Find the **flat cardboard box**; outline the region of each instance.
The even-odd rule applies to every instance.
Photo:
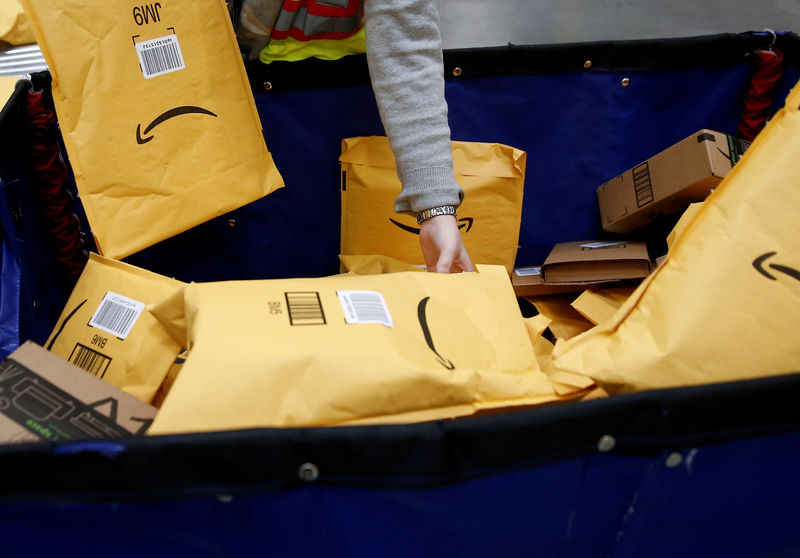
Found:
[[[749,146],[749,142],[712,130],[702,129],[597,188],[597,194],[602,227],[606,231],[616,233],[628,233],[662,217],[683,210],[694,202],[703,201],[730,171]]]
[[[524,297],[557,294],[567,293],[580,292],[590,287],[597,286],[606,285],[608,282],[600,281],[566,283],[545,283],[541,274],[541,266],[515,268],[511,276],[512,286],[517,297]]]
[[[573,283],[599,281],[615,281],[629,279],[642,279],[650,273],[650,261],[646,244],[642,242],[612,241],[578,241],[557,244],[551,251],[542,267],[542,276],[545,283]]]
[[[8,443],[40,441],[62,442],[78,440],[119,438],[144,434],[155,416],[157,409],[99,379],[29,340],[0,363],[0,443]]]

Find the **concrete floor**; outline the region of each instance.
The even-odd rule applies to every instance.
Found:
[[[517,44],[540,44],[611,40],[667,38],[731,32],[762,31],[765,27],[778,31],[792,31],[800,34],[800,0],[528,0],[439,0],[443,44],[445,48],[460,48]]]

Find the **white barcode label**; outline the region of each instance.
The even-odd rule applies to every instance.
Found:
[[[580,244],[581,248],[592,249],[608,248],[623,245],[627,243],[624,241],[599,241],[590,243]]]
[[[116,293],[109,291],[102,300],[98,308],[90,320],[89,325],[111,334],[123,340],[127,337],[141,314],[145,308],[145,304]]]
[[[513,271],[516,275],[521,277],[526,276],[534,276],[541,275],[541,266],[534,266],[532,267],[517,268]]]
[[[383,296],[380,292],[374,291],[354,291],[336,291],[345,316],[345,319],[348,324],[355,324],[378,323],[393,328],[393,321],[387,305]]]
[[[144,76],[147,79],[162,75],[179,70],[185,69],[185,64],[179,44],[177,35],[173,34],[162,37],[136,43],[135,44],[136,49]]]

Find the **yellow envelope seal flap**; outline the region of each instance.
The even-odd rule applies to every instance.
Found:
[[[53,99],[81,199],[101,253],[114,259],[123,257],[253,201],[284,185],[264,142],[260,122],[224,1],[195,2],[184,0],[136,5],[96,0],[22,0],[52,75]]]
[[[589,289],[579,295],[570,305],[582,316],[591,322],[592,324],[597,325],[611,319],[614,315],[634,291],[636,287],[611,287],[607,288]]]
[[[420,272],[425,270],[421,268],[386,256],[374,255],[340,255],[341,271],[354,273],[358,275],[374,275],[388,273],[394,273],[403,271]]]
[[[465,244],[474,263],[506,266],[508,274],[513,270],[518,244],[526,165],[526,152],[499,143],[451,142],[456,180],[465,193],[465,198],[458,210],[458,222]],[[341,253],[345,255],[363,255],[382,254],[413,265],[425,264],[419,245],[419,227],[414,216],[394,214],[394,200],[402,188],[396,173],[394,156],[386,137],[370,136],[344,139],[342,145],[342,192]]]
[[[569,339],[592,328],[593,324],[579,313],[571,304],[576,295],[571,293],[563,294],[546,295],[529,297],[524,297],[532,303],[540,315],[546,316],[550,321],[548,327],[557,339]]]
[[[524,177],[526,168],[526,153],[519,149],[498,143],[451,141],[454,169],[457,174],[476,176],[489,176],[505,178],[513,178]],[[387,137],[383,136],[367,136],[363,137],[345,138],[342,142],[342,152],[339,162],[357,165],[362,165],[388,169],[396,169],[396,162]]]
[[[189,354],[157,417],[151,434],[269,426],[328,425],[361,422],[398,422],[460,416],[486,409],[533,405],[565,399],[538,368],[531,341],[503,267],[482,267],[480,272],[449,275],[407,272],[368,276],[349,275],[324,278],[190,284],[183,288]],[[171,320],[156,307],[152,310],[159,319]]]
[[[180,288],[183,283],[127,264],[102,257],[92,253],[45,347],[54,353],[145,402],[150,403],[181,348],[158,321],[147,310],[148,305],[162,300]]]
[[[589,375],[610,391],[618,392],[728,381],[800,371],[800,352],[797,341],[800,331],[800,237],[797,233],[797,214],[800,209],[800,188],[796,188],[800,165],[800,85],[796,85],[787,99],[785,107],[777,113],[722,183],[688,220],[681,223],[682,232],[674,237],[668,259],[633,293],[611,320],[554,348],[554,368]]]

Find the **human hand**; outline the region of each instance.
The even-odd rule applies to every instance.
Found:
[[[448,273],[470,272],[475,270],[463,242],[455,217],[451,215],[439,215],[426,220],[422,224],[420,230],[420,243],[428,272]]]

